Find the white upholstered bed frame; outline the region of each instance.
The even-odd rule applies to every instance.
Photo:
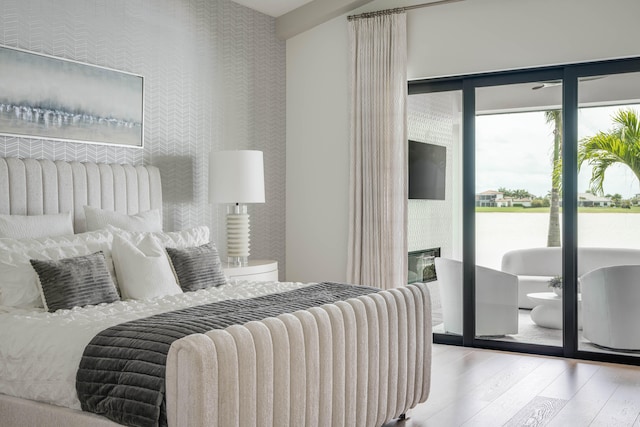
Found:
[[[168,423],[170,427],[249,426],[378,426],[426,400],[429,394],[431,358],[431,313],[429,293],[425,285],[399,288],[276,317],[188,336],[176,341],[170,348],[167,361],[166,388]],[[85,204],[130,213],[161,207],[160,175],[156,167],[137,167],[10,159],[0,159],[0,213],[25,214],[59,213],[73,209],[77,233],[85,229],[82,208]],[[114,426],[118,425],[96,415],[12,397],[0,395],[0,427],[45,426]]]
[[[160,174],[158,168],[151,166],[140,166],[70,162],[11,158],[0,158],[0,214],[34,215],[73,212],[75,233],[86,232],[86,222],[84,216],[83,206],[87,205],[128,214],[132,214],[153,209],[162,209],[162,198]]]

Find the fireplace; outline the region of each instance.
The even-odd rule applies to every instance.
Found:
[[[430,282],[438,279],[437,278],[435,270],[434,257],[441,257],[441,247],[436,248],[422,249],[423,250],[412,251],[408,253],[408,283],[423,282]]]

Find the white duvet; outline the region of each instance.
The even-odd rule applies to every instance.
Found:
[[[309,284],[286,282],[237,282],[210,289],[140,301],[131,300],[48,313],[41,311],[28,311],[16,310],[9,312],[0,310],[0,393],[76,409],[81,409],[75,387],[76,372],[85,347],[98,332],[116,324],[165,312],[227,299],[249,298],[303,287]]]

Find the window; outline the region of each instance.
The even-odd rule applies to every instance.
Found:
[[[627,351],[640,349],[640,335],[634,328],[640,321],[636,309],[607,297],[606,280],[588,271],[623,262],[640,266],[636,243],[640,239],[640,197],[640,172],[634,169],[640,162],[640,137],[627,145],[627,151],[638,150],[628,162],[614,161],[621,153],[607,157],[607,148],[600,152],[593,139],[600,136],[609,142],[611,152],[616,137],[631,138],[631,131],[619,128],[627,121],[640,118],[640,58],[629,59],[409,82],[409,99],[432,100],[445,99],[455,92],[460,104],[459,167],[452,174],[458,185],[450,196],[450,208],[442,210],[452,218],[459,211],[458,225],[445,227],[447,234],[460,236],[455,250],[443,247],[442,256],[462,261],[461,290],[455,311],[462,314],[462,330],[456,334],[434,326],[434,341],[440,342],[635,364],[640,364],[639,354]],[[493,335],[478,333],[489,304],[507,305],[514,297],[500,298],[482,290],[482,267],[497,271],[507,270],[517,276],[517,331]],[[434,205],[410,210],[409,222],[426,224],[423,235],[437,236],[447,220],[424,220],[439,208]],[[440,115],[424,114],[419,126],[427,130],[425,142],[438,135]],[[616,323],[616,341],[598,341],[599,328]],[[441,318],[446,318],[449,305],[434,297],[435,310],[442,310]],[[636,273],[619,270],[618,284]],[[409,110],[409,135],[416,123]],[[585,312],[590,320],[599,316],[599,323],[584,321]],[[599,311],[617,314],[608,319]]]

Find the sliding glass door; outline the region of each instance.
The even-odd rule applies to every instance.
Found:
[[[562,80],[556,80],[485,86],[477,88],[475,94],[475,251],[477,269],[475,278],[476,312],[476,334],[478,338],[520,343],[528,343],[562,347],[562,295],[552,286],[562,275],[562,249],[560,208],[562,164]]]
[[[448,99],[455,92],[456,105],[461,105],[457,153],[459,168],[452,178],[460,185],[448,186],[444,201],[461,211],[460,226],[446,229],[462,237],[460,245],[439,255],[460,263],[453,267],[457,275],[447,274],[445,263],[436,261],[438,315],[434,309],[434,341],[472,346],[636,364],[640,364],[640,309],[640,282],[640,222],[634,223],[640,212],[640,58],[629,59],[409,82],[410,99]],[[428,143],[436,132],[440,115],[425,116],[423,126],[432,133],[422,141]],[[444,221],[424,221],[422,233],[437,235]],[[444,320],[454,311],[463,328],[454,332]],[[442,302],[443,286],[460,289],[454,300]],[[410,222],[421,222],[422,210],[439,209],[435,204],[427,209],[410,208]],[[419,139],[412,128],[410,108],[409,137]]]
[[[636,357],[640,356],[640,335],[637,331],[640,323],[640,225],[640,72],[592,75],[578,79],[578,141],[577,160],[579,169],[578,178],[578,275],[580,279],[579,294],[579,350]]]

